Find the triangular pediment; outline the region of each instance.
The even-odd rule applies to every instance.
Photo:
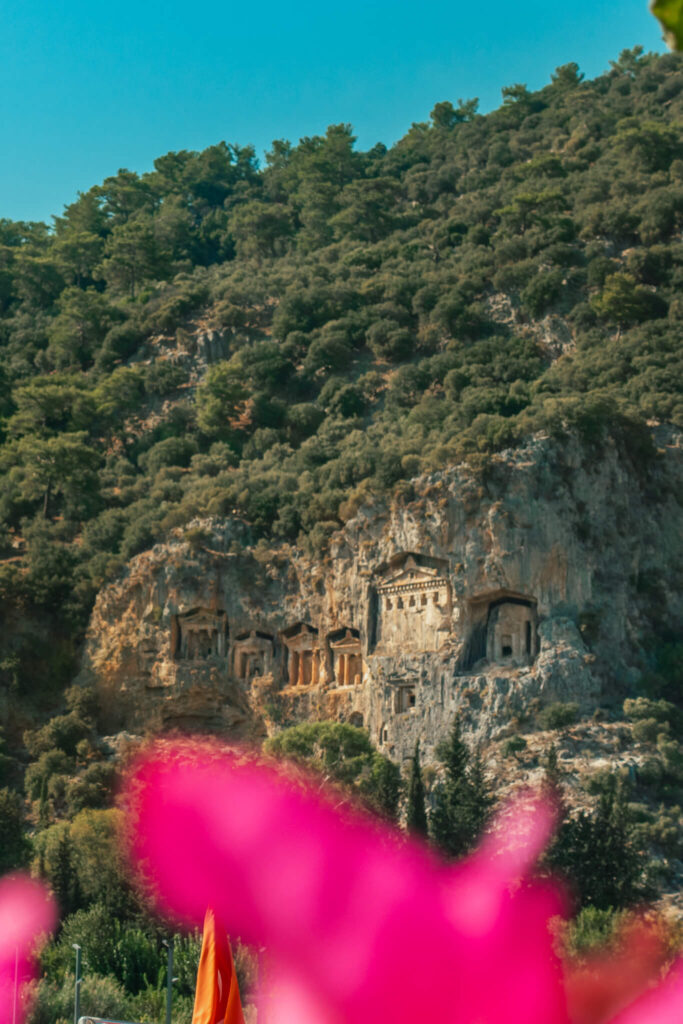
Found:
[[[439,574],[437,569],[433,569],[426,567],[417,566],[414,564],[409,568],[407,564],[401,571],[385,578],[379,585],[379,590],[389,586],[414,585],[424,583],[432,583],[439,580]]]
[[[309,636],[313,638],[317,636],[319,630],[308,623],[302,622],[298,622],[282,631],[281,635],[285,641],[295,640],[304,637]]]
[[[220,613],[214,613],[207,610],[200,610],[188,613],[184,615],[180,615],[179,618],[181,625],[190,625],[209,628],[217,628],[222,622],[224,616]]]

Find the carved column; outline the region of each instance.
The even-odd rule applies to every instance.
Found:
[[[348,653],[344,653],[343,657],[344,661],[343,664],[344,664],[343,685],[348,687],[349,683],[349,665],[350,657]]]
[[[298,651],[298,666],[297,685],[303,686],[305,682],[305,656],[303,651]]]
[[[289,656],[289,685],[292,686],[296,685],[297,681],[299,667],[298,662],[298,652],[291,650]]]

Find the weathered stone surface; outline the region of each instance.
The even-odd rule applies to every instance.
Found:
[[[636,677],[642,648],[655,615],[674,623],[682,610],[674,579],[681,571],[680,449],[672,436],[646,478],[611,446],[598,456],[575,443],[562,446],[543,437],[492,459],[484,471],[457,467],[417,479],[402,501],[365,505],[332,540],[329,554],[320,562],[287,545],[271,551],[250,543],[248,528],[238,519],[197,522],[132,560],[122,578],[100,592],[90,624],[80,680],[96,684],[110,728],[218,730],[237,738],[255,737],[306,717],[333,717],[364,725],[380,748],[399,760],[408,756],[418,736],[428,759],[458,711],[473,739],[487,740],[507,733],[546,702],[573,700],[589,711],[602,689]]]

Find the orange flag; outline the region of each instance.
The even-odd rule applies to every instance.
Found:
[[[207,909],[204,922],[202,946],[198,970],[192,1024],[244,1024],[237,979],[227,933],[217,925],[214,913],[211,909]]]

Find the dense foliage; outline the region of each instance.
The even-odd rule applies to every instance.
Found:
[[[374,748],[367,733],[362,729],[343,722],[323,721],[305,723],[287,728],[266,741],[263,747],[267,753],[290,761],[310,769],[326,783],[340,787],[344,792],[377,814],[391,821],[397,821],[402,785],[399,767]]]

